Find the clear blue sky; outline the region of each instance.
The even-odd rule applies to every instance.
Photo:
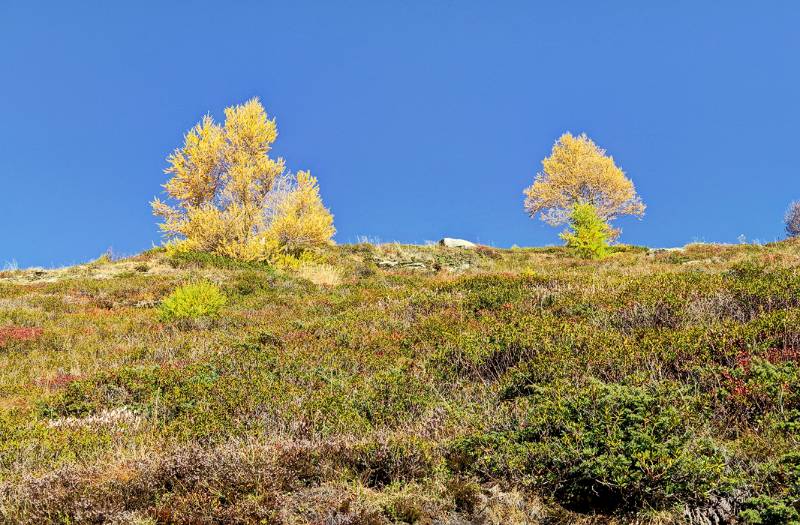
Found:
[[[181,144],[183,133],[207,112],[219,118],[225,106],[259,96],[281,132],[273,151],[293,169],[309,169],[319,178],[325,202],[335,214],[338,243],[352,242],[362,235],[386,241],[421,242],[451,235],[500,246],[556,244],[558,230],[524,215],[522,189],[530,183],[556,138],[564,131],[585,132],[610,152],[633,180],[649,209],[643,221],[621,220],[624,242],[657,246],[681,245],[695,240],[734,242],[739,235],[768,242],[782,237],[782,216],[791,199],[800,199],[800,139],[800,1],[569,2],[407,1],[315,2],[48,2],[0,0],[0,175],[3,217],[0,227],[0,265],[15,259],[20,266],[69,264],[94,258],[111,246],[119,254],[133,254],[161,241],[147,202],[160,193],[166,154]]]

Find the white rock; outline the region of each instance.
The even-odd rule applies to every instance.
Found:
[[[466,240],[453,238],[449,238],[445,237],[439,241],[439,245],[442,246],[454,248],[473,248],[477,246],[476,244]]]

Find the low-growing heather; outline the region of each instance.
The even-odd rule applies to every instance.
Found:
[[[792,241],[762,246],[695,245],[671,252],[614,246],[602,261],[576,259],[565,247],[461,250],[435,246],[359,245],[321,248],[305,266],[249,263],[218,255],[156,249],[132,258],[57,270],[17,270],[0,275],[0,523],[41,523],[502,524],[623,524],[796,523],[800,518],[800,245]]]

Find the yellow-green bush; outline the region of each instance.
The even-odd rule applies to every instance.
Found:
[[[573,208],[570,218],[570,230],[563,232],[560,236],[566,243],[567,247],[575,251],[580,257],[588,259],[601,259],[605,257],[609,249],[608,242],[612,235],[612,230],[608,225],[598,214],[594,206],[587,204],[576,204]]]
[[[227,301],[226,298],[217,286],[207,281],[202,281],[184,285],[178,288],[163,301],[159,309],[160,317],[163,321],[168,321],[184,319],[192,319],[216,316]]]

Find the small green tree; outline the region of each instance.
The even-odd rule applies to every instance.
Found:
[[[608,241],[613,233],[611,228],[599,215],[595,207],[590,204],[574,204],[569,217],[570,228],[559,235],[568,247],[576,251],[580,257],[588,259],[601,259],[607,255],[609,246]]]

